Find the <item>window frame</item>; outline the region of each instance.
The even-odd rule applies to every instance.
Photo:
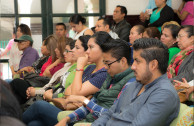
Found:
[[[78,0],[74,0],[74,12],[76,13],[70,13],[66,14],[60,13],[61,14],[57,13],[53,14],[52,9],[52,0],[40,0],[41,6],[41,14],[19,14],[18,11],[18,0],[14,0],[14,14],[0,14],[0,17],[7,18],[15,18],[15,27],[17,28],[19,25],[19,18],[24,17],[37,17],[41,18],[42,24],[41,23],[42,29],[42,40],[48,36],[48,35],[53,34],[53,18],[56,17],[69,17],[73,15],[74,14],[79,14],[86,17],[91,16],[100,16],[98,17],[105,15],[106,5],[106,1],[104,0],[99,0],[99,13],[78,13]]]

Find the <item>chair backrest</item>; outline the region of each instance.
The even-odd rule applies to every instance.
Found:
[[[174,119],[170,125],[171,126],[180,126],[187,125],[189,126],[194,125],[194,121],[193,119],[194,111],[193,113],[194,109],[193,111],[194,108],[192,107],[190,107],[182,103],[180,103],[180,109],[178,117]]]

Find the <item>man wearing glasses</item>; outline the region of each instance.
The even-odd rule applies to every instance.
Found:
[[[168,48],[162,43],[158,39],[142,38],[144,39],[139,39],[134,42],[133,46],[134,52],[133,54],[134,62],[131,68],[134,72],[136,77],[136,81],[128,85],[118,99],[110,109],[102,114],[91,126],[126,126],[124,125],[133,126],[169,126],[171,123],[177,116],[179,112],[180,104],[179,98],[177,93],[170,81],[167,77],[166,73],[168,64]]]
[[[124,41],[119,39],[113,39],[108,42],[104,43],[102,47],[104,63],[106,67],[108,74],[109,74],[102,87],[96,94],[94,94],[93,98],[90,100],[83,96],[71,96],[67,99],[67,103],[76,102],[80,102],[86,105],[79,108],[66,117],[57,124],[58,125],[64,125],[67,123],[73,123],[76,121],[83,120],[81,119],[86,119],[87,122],[92,122],[97,118],[104,112],[107,111],[114,102],[125,84],[128,82],[132,82],[136,80],[134,74],[129,65],[130,61],[130,48],[127,42]]]

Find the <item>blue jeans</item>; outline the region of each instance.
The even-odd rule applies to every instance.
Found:
[[[53,105],[52,105],[49,103],[45,101],[38,101],[36,102],[29,107],[23,114],[22,118],[23,122],[27,124],[29,126],[52,126],[56,124],[57,123],[58,123],[57,117],[58,113],[62,111],[62,110]]]

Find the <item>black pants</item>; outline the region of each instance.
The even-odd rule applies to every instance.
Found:
[[[14,79],[10,84],[11,87],[14,94],[18,100],[20,104],[24,104],[28,99],[27,100],[26,90],[29,89],[27,88],[31,86],[27,81],[20,79]]]

